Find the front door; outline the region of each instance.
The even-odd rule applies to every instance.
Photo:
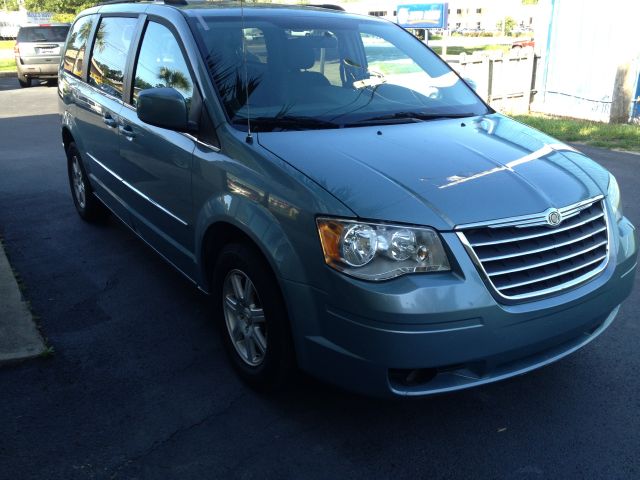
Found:
[[[169,28],[157,22],[149,21],[145,28],[132,78],[132,98],[120,112],[119,139],[120,156],[123,163],[123,177],[137,193],[137,197],[131,207],[134,225],[137,231],[162,254],[184,272],[190,274],[193,268],[193,214],[191,190],[191,169],[196,142],[192,136],[146,124],[139,120],[135,111],[138,93],[145,89],[161,87],[174,88],[184,96],[187,105],[191,105],[195,87],[193,78],[188,68],[178,41]]]

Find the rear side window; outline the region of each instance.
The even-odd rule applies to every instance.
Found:
[[[21,42],[25,43],[34,42],[52,42],[61,43],[65,41],[69,28],[68,26],[52,26],[50,27],[24,27],[19,30],[17,41],[19,43]]]
[[[73,27],[67,42],[64,56],[63,69],[72,74],[78,76],[82,76],[84,69],[84,60],[87,42],[92,29],[97,19],[97,15],[89,15],[81,18],[77,20]]]
[[[135,31],[137,18],[121,17],[108,17],[102,18],[97,30],[94,41],[90,64],[89,83],[115,98],[122,99],[125,67],[128,53]]]
[[[163,25],[150,21],[145,32],[136,65],[133,93],[133,106],[137,104],[137,97],[140,91],[151,88],[166,87],[174,88],[183,95],[189,107],[194,92],[193,81],[178,42],[171,31]]]

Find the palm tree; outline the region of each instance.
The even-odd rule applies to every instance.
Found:
[[[105,35],[106,33],[105,24],[101,22],[96,32],[95,39],[95,45],[101,53],[105,49]],[[87,41],[93,27],[93,23],[90,21],[86,21],[80,28],[78,34],[78,38],[84,46]]]
[[[175,70],[165,66],[161,67],[158,75],[158,79],[162,81],[165,86],[173,88],[180,90],[184,92],[189,92],[191,89],[191,83],[184,73],[180,71],[176,70]]]

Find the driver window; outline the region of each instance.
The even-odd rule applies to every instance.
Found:
[[[136,64],[132,104],[136,106],[139,92],[146,89],[166,87],[173,88],[183,95],[189,108],[193,95],[193,81],[180,47],[172,32],[167,27],[155,22],[149,22],[146,29]]]
[[[104,17],[101,21],[95,36],[90,65],[89,83],[106,93],[118,99],[122,99],[124,78],[124,73],[127,57],[138,19],[127,17]]]

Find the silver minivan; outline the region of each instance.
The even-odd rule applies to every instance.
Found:
[[[31,79],[56,79],[58,75],[58,69],[61,57],[61,51],[64,45],[70,25],[66,24],[49,24],[45,25],[36,25],[22,26],[18,33],[14,50],[19,84],[22,88],[31,87]]]
[[[134,2],[103,5],[82,12],[72,27],[60,68],[59,95],[61,136],[73,201],[80,217],[91,223],[111,212],[211,298],[211,318],[218,326],[232,365],[249,385],[264,390],[280,387],[297,368],[350,390],[378,396],[419,396],[453,391],[509,378],[557,361],[591,342],[610,326],[633,287],[638,250],[635,228],[624,215],[618,181],[601,166],[572,147],[492,110],[445,62],[420,41],[392,22],[320,7],[253,5],[241,9],[222,3],[188,3],[176,0],[171,4]]]

